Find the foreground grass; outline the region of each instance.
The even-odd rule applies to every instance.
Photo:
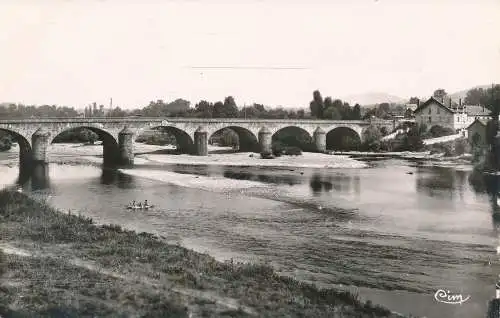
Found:
[[[179,246],[167,244],[154,235],[124,230],[117,226],[95,226],[90,219],[61,213],[46,205],[35,201],[18,192],[0,191],[0,244],[11,246],[11,252],[3,258],[5,272],[0,283],[0,317],[30,317],[35,316],[56,317],[190,317],[245,317],[249,316],[268,317],[397,317],[384,308],[359,301],[357,296],[347,292],[330,289],[319,289],[311,285],[277,275],[269,266],[218,262],[208,255],[197,253]]]

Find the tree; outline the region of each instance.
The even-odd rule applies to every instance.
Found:
[[[355,104],[352,110],[352,114],[351,119],[354,120],[361,120],[361,106],[359,104]]]
[[[409,101],[409,104],[418,104],[419,102],[419,98],[417,97],[411,97]]]
[[[323,118],[324,104],[324,103],[323,99],[319,90],[315,90],[313,93],[313,101],[310,102],[310,105],[311,115],[319,119]]]
[[[498,84],[486,89],[475,89],[469,90],[465,99],[465,103],[468,104],[478,105],[482,105],[492,111],[492,115],[497,117],[500,112],[500,86]]]
[[[225,117],[229,118],[233,118],[237,117],[238,112],[238,108],[233,97],[231,96],[227,96],[224,101],[224,111]]]
[[[12,142],[12,138],[10,134],[0,131],[0,151],[7,151],[11,149],[13,141]]]
[[[382,112],[386,114],[390,113],[390,104],[386,102],[384,103],[382,103],[378,105],[378,108],[380,112]]]
[[[423,149],[424,145],[422,137],[423,133],[426,129],[425,125],[412,125],[409,130],[404,136],[401,144],[399,150],[402,151],[418,151]]]
[[[443,101],[446,96],[448,95],[445,89],[440,88],[436,90],[435,90],[432,96],[441,101]]]
[[[99,138],[97,134],[90,130],[85,128],[80,131],[80,138],[84,141],[88,142],[90,144],[94,144]]]
[[[464,99],[464,103],[467,105],[480,105],[484,98],[485,93],[486,93],[484,89],[482,88],[473,88],[467,92],[466,96]]]
[[[220,136],[220,145],[223,146],[229,146],[234,148],[235,149],[238,147],[239,143],[239,137],[237,133],[230,129],[223,129]]]
[[[201,101],[195,105],[195,112],[197,116],[204,118],[212,118],[214,113],[214,105],[208,102],[208,101],[203,100]]]
[[[327,109],[331,107],[333,107],[333,101],[331,97],[327,97],[324,99],[323,106],[323,112]]]
[[[215,103],[213,107],[214,111],[213,112],[213,117],[216,118],[222,118],[224,115],[224,104],[221,102],[219,101]]]
[[[380,141],[382,137],[382,134],[378,128],[379,127],[373,126],[375,125],[370,125],[363,133],[363,147],[367,150],[373,151],[377,151],[380,150]]]
[[[123,117],[127,116],[127,112],[123,110],[119,107],[115,107],[115,108],[109,111],[106,116],[109,117]]]
[[[342,118],[342,116],[339,109],[333,106],[328,107],[330,108],[325,109],[323,116],[324,119],[341,120]]]

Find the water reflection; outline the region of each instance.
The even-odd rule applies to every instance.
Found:
[[[458,171],[451,168],[438,167],[434,167],[431,169],[428,167],[417,167],[416,172],[416,187],[418,191],[423,192],[432,197],[437,196],[441,197],[446,196],[451,199],[458,194],[461,199],[463,199],[467,183],[466,181],[469,172],[465,171]]]
[[[310,187],[314,196],[318,196],[322,193],[326,193],[334,190],[337,192],[350,193],[354,193],[359,195],[361,191],[360,186],[360,179],[358,175],[346,175],[342,174],[330,175],[323,175],[319,173],[314,173],[311,178],[309,184]]]
[[[29,190],[33,191],[46,189],[51,187],[50,186],[49,168],[48,164],[39,163],[30,165],[20,166],[19,171],[18,177],[16,181],[16,185],[20,186],[25,190]]]
[[[18,176],[15,185],[22,188],[25,191],[37,191],[49,189],[52,187],[50,173],[51,167],[56,173],[58,170],[58,166],[43,164],[37,164],[19,169]],[[121,189],[131,189],[136,187],[136,180],[133,176],[125,174],[115,169],[103,167],[98,181],[101,185],[115,185]],[[76,178],[79,178],[77,174]]]
[[[31,178],[31,185],[32,191],[48,189],[50,187],[49,166],[46,164],[36,164],[33,168]]]
[[[223,175],[225,178],[241,180],[256,181],[266,183],[275,184],[279,184],[294,185],[302,183],[299,177],[290,175],[280,175],[258,174],[250,172],[237,171],[233,171],[229,169],[224,169]]]
[[[492,217],[492,222],[496,236],[499,237],[500,242],[500,207],[498,203],[500,186],[500,175],[488,174],[482,173],[479,169],[475,169],[468,178],[469,183],[474,191],[478,193],[487,193],[489,198]]]
[[[117,185],[118,188],[125,189],[131,189],[135,187],[135,181],[136,181],[134,176],[125,174],[115,169],[103,168],[100,178],[100,183],[104,185]]]

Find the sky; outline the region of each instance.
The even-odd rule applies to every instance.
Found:
[[[43,0],[1,0],[0,8],[0,102],[67,105],[80,108],[94,102],[108,106],[111,97],[114,105],[124,108],[144,107],[152,100],[162,99],[166,101],[183,98],[195,103],[200,100],[217,101],[233,95],[238,105],[256,103],[288,107],[307,107],[315,89],[319,89],[323,96],[342,97],[355,94],[382,92],[402,97],[429,95],[437,88],[444,88],[450,93],[475,86],[500,82],[500,0],[224,0],[144,0]]]

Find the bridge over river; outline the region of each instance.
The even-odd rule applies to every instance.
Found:
[[[239,138],[241,151],[256,151],[264,155],[271,154],[272,136],[284,128],[293,127],[307,132],[312,139],[317,152],[326,152],[326,133],[339,129],[353,133],[362,141],[364,131],[370,125],[385,126],[390,132],[397,123],[393,120],[319,120],[297,119],[260,119],[214,118],[207,119],[191,118],[153,118],[139,117],[109,118],[54,118],[32,119],[6,119],[0,120],[0,130],[7,131],[14,136],[20,147],[20,164],[31,162],[47,163],[48,147],[57,136],[66,131],[78,128],[86,128],[95,132],[103,142],[103,160],[105,164],[132,165],[134,158],[134,141],[137,136],[148,130],[162,128],[176,137],[179,151],[205,157],[208,153],[208,141],[211,136],[218,131],[225,128],[231,129],[237,133]]]

